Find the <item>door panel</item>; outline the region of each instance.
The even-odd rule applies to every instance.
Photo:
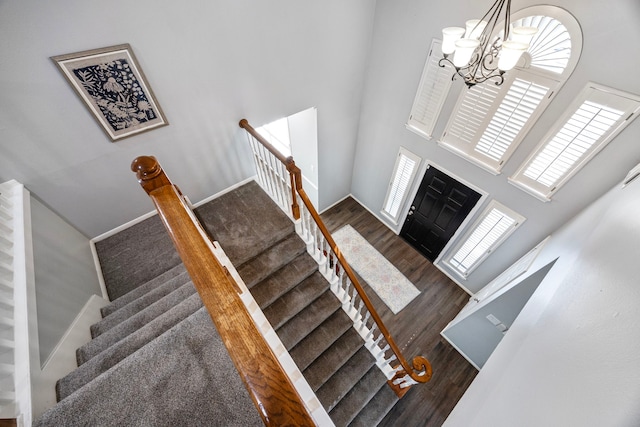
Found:
[[[431,166],[426,172],[406,219],[400,235],[430,260],[434,261],[480,198],[480,194],[435,168]]]

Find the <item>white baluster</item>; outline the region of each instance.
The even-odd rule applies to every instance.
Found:
[[[346,278],[345,283],[343,289],[344,295],[342,300],[343,302],[343,308],[345,312],[349,315],[348,307],[350,303],[350,296],[351,282],[348,277],[347,275]]]
[[[375,339],[374,344],[375,345],[377,346],[382,340],[384,337],[383,333],[378,336],[379,337]]]
[[[265,186],[265,191],[267,191],[271,197],[276,202],[273,186],[271,174],[269,169],[269,165],[267,157],[267,151],[265,147],[260,144],[258,147],[259,156],[260,158],[264,173],[266,185]]]
[[[330,258],[331,273],[330,275],[331,279],[330,282],[332,282],[336,280],[337,279],[337,275],[336,271],[338,270],[340,264],[336,255],[334,251],[332,250],[331,249]]]
[[[364,305],[364,301],[360,298],[358,305],[356,309],[356,321],[354,326],[358,329],[361,327],[363,318],[362,313],[362,309]]]

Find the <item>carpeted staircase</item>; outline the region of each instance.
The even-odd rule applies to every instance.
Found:
[[[156,216],[99,243],[97,247],[112,304],[102,309],[103,319],[91,327],[92,341],[77,350],[78,369],[58,381],[57,388],[59,403],[40,418],[36,425],[199,425],[261,425],[261,421],[216,331],[171,243]],[[249,183],[198,208],[196,213],[205,227],[225,251],[295,362],[336,425],[375,426],[398,400],[346,315],[301,239],[295,234],[293,224],[255,183]]]

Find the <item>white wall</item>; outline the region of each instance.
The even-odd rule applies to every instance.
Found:
[[[318,109],[319,163],[332,166],[318,175],[323,192],[319,207],[327,206],[349,193],[363,75],[370,39],[375,3],[367,0],[342,1],[276,0],[267,2],[254,0],[114,1],[107,4],[77,0],[0,2],[0,93],[0,182],[14,177],[86,235],[94,237],[153,209],[129,168],[131,161],[138,155],[156,155],[169,175],[194,202],[200,200],[253,175],[245,137],[237,124],[244,117],[256,127],[315,105]],[[171,125],[112,144],[48,57],[122,43],[130,43]]]
[[[409,131],[405,127],[432,39],[441,37],[441,29],[446,26],[461,25],[466,19],[482,16],[491,2],[472,2],[461,0],[434,2],[411,0],[377,0],[371,55],[366,74],[351,192],[373,212],[380,212],[398,148],[402,146],[489,193],[489,200],[493,198],[526,217],[526,222],[466,280],[460,279],[461,283],[475,293],[530,249],[606,191],[640,160],[640,120],[636,120],[561,189],[550,203],[544,203],[509,184],[508,179],[589,80],[640,95],[640,81],[632,71],[640,68],[640,55],[622,54],[622,48],[640,42],[640,3],[636,0],[618,0],[612,8],[612,3],[598,0],[570,0],[543,2],[563,7],[573,14],[581,24],[584,37],[582,55],[574,73],[505,166],[501,175],[494,176],[450,152],[437,146],[436,140],[441,136],[462,84],[457,81],[445,105],[431,142]],[[513,11],[541,3],[537,0],[513,0]]]
[[[44,364],[78,314],[92,295],[102,296],[101,290],[90,246],[89,240],[39,201],[31,197],[31,223],[37,309],[40,366]]]
[[[640,426],[640,374],[637,369],[640,364],[640,299],[638,249],[640,238],[640,180],[623,189],[618,185],[553,235],[533,265],[532,271],[557,256],[557,261],[449,417],[445,426],[501,427],[506,426]]]
[[[288,117],[288,121],[292,156],[293,156],[297,166],[301,169],[302,175],[304,180],[303,185],[305,191],[316,208],[318,208],[319,189],[318,186],[318,148],[317,125],[317,109],[312,107]]]

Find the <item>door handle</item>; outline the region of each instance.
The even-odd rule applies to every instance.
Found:
[[[410,208],[410,211],[414,211],[416,208],[413,204]]]

